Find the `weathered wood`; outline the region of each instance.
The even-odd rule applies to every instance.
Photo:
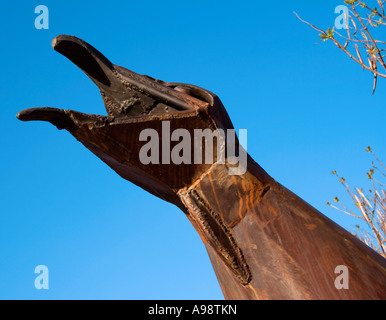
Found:
[[[170,126],[169,130],[184,129],[193,136],[194,130],[234,129],[225,109],[216,95],[206,90],[187,84],[168,83],[138,74],[113,64],[86,42],[71,36],[59,36],[53,40],[53,47],[80,67],[100,89],[109,116],[90,115],[70,110],[50,108],[35,108],[22,111],[16,116],[21,120],[40,120],[49,121],[60,129],[66,129],[77,139],[121,176],[157,196],[176,205],[183,210],[199,234],[206,247],[224,295],[228,299],[386,299],[386,263],[384,258],[270,177],[261,167],[248,156],[246,172],[239,175],[231,175],[228,155],[223,163],[216,157],[213,164],[176,164],[172,163],[144,164],[139,155],[145,142],[139,142],[140,133],[150,128],[160,134],[157,143],[162,144],[165,120]],[[338,289],[335,285],[335,268],[340,265],[347,266],[349,271],[349,289]],[[212,147],[215,152],[220,140]],[[236,139],[235,147],[238,151],[239,144]],[[177,145],[175,140],[170,147]]]

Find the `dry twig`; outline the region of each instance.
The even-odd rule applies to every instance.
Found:
[[[352,190],[347,183],[345,178],[339,176],[335,170],[333,174],[337,176],[340,182],[348,193],[356,208],[356,210],[351,210],[340,201],[338,197],[334,197],[334,201],[338,205],[334,205],[329,202],[326,204],[344,213],[364,221],[369,231],[365,230],[358,225],[353,233],[356,236],[365,243],[386,258],[386,193],[382,186],[386,185],[373,178],[376,170],[386,177],[386,168],[373,152],[369,146],[366,150],[372,154],[379,166],[375,165],[374,160],[372,163],[372,168],[366,173],[371,183],[371,188],[366,196],[362,189],[358,188]]]
[[[372,72],[374,76],[373,89],[373,95],[377,86],[378,77],[386,78],[386,68],[385,57],[382,53],[386,51],[386,42],[374,38],[373,33],[378,27],[386,25],[386,18],[384,5],[386,1],[377,0],[377,6],[373,9],[363,2],[356,0],[346,0],[345,3],[350,6],[349,14],[345,18],[347,36],[345,36],[335,30],[335,26],[325,31],[306,21],[300,18],[298,14],[294,12],[298,19],[320,32],[321,41],[332,40],[336,46],[344,52],[353,60],[362,66],[362,68]],[[364,61],[363,56],[366,56],[368,64]],[[349,44],[354,45],[349,49]],[[342,40],[346,42],[341,43]]]

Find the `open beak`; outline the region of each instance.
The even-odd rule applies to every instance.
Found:
[[[211,102],[212,96],[208,91],[191,85],[168,83],[143,75],[138,74],[122,67],[114,65],[101,53],[88,43],[73,36],[61,35],[53,39],[52,45],[55,50],[65,56],[80,68],[99,87],[108,115],[110,119],[136,116],[140,116],[190,111],[203,107],[207,107]],[[24,121],[35,120],[49,121],[60,129],[71,129],[75,125],[70,115],[73,111],[46,107],[44,108],[32,108],[24,110],[18,113],[17,118]]]

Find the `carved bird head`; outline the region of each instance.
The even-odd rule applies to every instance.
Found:
[[[193,135],[196,130],[234,129],[232,124],[221,102],[215,94],[194,85],[166,82],[135,73],[125,68],[113,64],[101,53],[89,44],[75,36],[61,35],[52,40],[52,47],[73,62],[99,87],[107,112],[107,116],[81,113],[76,111],[45,107],[26,109],[18,113],[17,118],[24,121],[37,120],[48,121],[60,129],[66,129],[77,139],[121,176],[157,196],[181,207],[180,201],[176,195],[176,191],[192,184],[211,164],[202,159],[202,163],[182,163],[177,165],[170,161],[170,154],[180,137],[174,137],[176,141],[170,141],[170,145],[165,147],[162,143],[168,143],[163,136],[178,129]],[[146,139],[155,131],[159,135],[153,143],[159,143],[160,159],[151,163],[143,163],[140,158],[140,152],[146,141],[141,141],[140,136],[144,133]],[[214,162],[217,162],[216,143],[210,147],[214,149]],[[193,151],[194,146],[192,141],[190,147]],[[205,153],[204,149],[199,151]]]

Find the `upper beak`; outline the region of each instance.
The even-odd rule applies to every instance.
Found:
[[[88,43],[80,39],[73,36],[64,35],[60,35],[52,40],[52,47],[58,52],[65,56],[86,73],[91,80],[101,89],[105,89],[110,88],[110,90],[119,89],[117,90],[122,90],[122,85],[117,80],[113,73],[114,67],[112,63],[101,53]]]

